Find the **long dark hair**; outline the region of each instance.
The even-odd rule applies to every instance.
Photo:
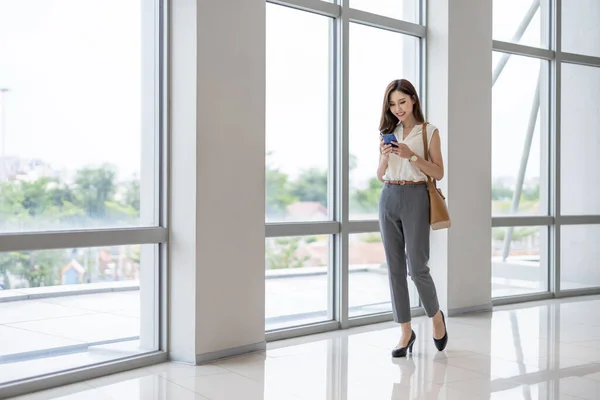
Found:
[[[413,114],[416,120],[420,123],[424,123],[425,121],[418,95],[415,88],[412,83],[405,79],[393,80],[388,86],[387,86],[384,97],[379,129],[381,134],[393,133],[399,121],[397,117],[390,111],[390,96],[395,91],[399,91],[411,97],[415,102],[413,106]]]

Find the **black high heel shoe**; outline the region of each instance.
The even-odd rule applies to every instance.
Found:
[[[413,350],[413,346],[416,340],[416,335],[414,331],[411,331],[411,336],[407,346],[399,348],[396,348],[392,350],[392,357],[396,358],[405,357],[406,357],[407,353],[408,350],[411,354]]]
[[[434,343],[436,347],[439,351],[443,351],[446,348],[448,340],[448,335],[447,328],[446,326],[444,312],[440,311],[443,321],[445,331],[445,335],[440,339],[435,339],[434,337]]]

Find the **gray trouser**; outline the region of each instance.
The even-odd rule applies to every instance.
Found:
[[[407,277],[407,263],[410,276],[417,289],[426,314],[431,318],[439,311],[439,305],[436,290],[428,265],[430,247],[429,196],[426,185],[394,185],[386,184],[381,192],[379,206],[379,220],[389,273],[391,296],[394,320],[399,323],[409,322],[411,318],[409,295]]]

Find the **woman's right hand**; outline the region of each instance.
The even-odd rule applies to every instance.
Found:
[[[380,141],[380,151],[382,158],[388,159],[390,154],[391,154],[393,149],[392,145],[385,144],[385,143],[382,138]]]

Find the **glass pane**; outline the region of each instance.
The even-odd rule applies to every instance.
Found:
[[[330,261],[329,246],[330,236],[303,236],[294,237],[267,238],[265,242],[266,290],[266,330],[272,330],[319,322],[328,320],[329,267]]]
[[[492,297],[502,297],[544,292],[548,291],[548,260],[547,256],[548,232],[548,227],[510,227],[506,228],[492,228]]]
[[[349,317],[357,317],[365,315],[392,311],[387,263],[380,233],[375,231],[374,233],[354,234],[349,235]],[[413,308],[419,306],[419,297],[413,282],[408,278],[409,288],[410,304]]]
[[[549,0],[493,0],[493,36],[494,40],[514,43],[536,47],[548,48],[550,35],[549,24],[550,20],[549,7]]]
[[[156,325],[157,295],[154,282],[157,245],[126,246],[29,251],[0,253],[0,354],[0,385],[7,382],[126,357],[158,349]]]
[[[527,214],[531,215],[548,214],[548,141],[549,137],[548,114],[547,62],[521,56],[511,55],[493,87],[492,118],[492,211],[494,215],[504,215]],[[502,59],[509,55],[494,52],[493,57],[496,72],[503,63]]]
[[[420,40],[409,36],[356,24],[350,24],[349,74],[349,113],[350,185],[350,219],[357,220],[378,219],[378,200],[382,185],[377,179],[376,174],[379,157],[379,123],[381,115],[381,107],[386,87],[393,80],[402,78],[409,79],[418,89],[419,63],[418,49]],[[381,61],[382,53],[386,53],[386,62]],[[390,46],[397,50],[388,52]]]
[[[350,0],[349,7],[356,9],[397,19],[415,23],[419,23],[419,0]]]
[[[332,113],[330,98],[330,43],[331,19],[317,15],[267,3],[266,62],[266,201],[265,210],[267,222],[328,220],[328,171],[329,141]]]
[[[596,127],[600,125],[600,113],[598,113],[598,104],[600,104],[600,68],[596,68],[563,63],[562,71],[561,130],[561,214],[577,215],[600,214],[600,176],[598,172],[600,168],[600,139]]]
[[[574,289],[580,289],[594,287],[600,287],[600,268],[598,268],[598,260],[600,260],[600,248],[597,243],[600,243],[600,225],[563,225],[561,228],[560,244],[561,258],[561,289],[565,290]]]
[[[117,227],[155,224],[155,110],[155,58],[154,2],[126,1],[56,0],[0,1],[0,119],[0,232]]]
[[[592,56],[600,57],[600,26],[597,21],[600,21],[600,2],[596,0],[562,0],[562,50],[571,53],[575,53]]]

